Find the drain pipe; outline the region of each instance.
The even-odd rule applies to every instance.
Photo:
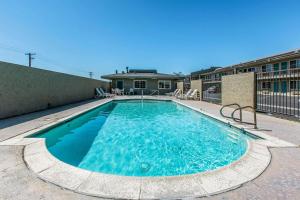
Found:
[[[143,89],[141,92],[141,99],[143,99]]]

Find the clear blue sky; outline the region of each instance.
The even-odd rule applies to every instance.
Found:
[[[113,73],[115,69],[124,70],[126,66],[134,68],[155,68],[162,72],[170,73],[175,72],[189,73],[212,65],[225,66],[257,58],[300,48],[300,1],[252,0],[213,0],[199,1],[184,0],[180,1],[174,0],[108,0],[66,1],[59,0],[27,1],[1,0],[0,25],[0,60],[27,65],[27,59],[22,52],[31,51],[38,53],[37,54],[32,66],[46,69],[87,76],[89,71],[94,72],[96,79],[104,74]]]

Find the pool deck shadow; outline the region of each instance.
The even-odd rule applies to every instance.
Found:
[[[253,180],[244,184],[233,190],[206,197],[201,197],[201,199],[293,199],[300,199],[300,148],[296,146],[295,147],[273,148],[268,148],[272,155],[272,159],[270,165],[260,176]],[[96,199],[96,197],[84,195],[63,189],[54,184],[45,182],[38,178],[36,174],[27,168],[23,158],[24,152],[24,146],[5,145],[0,147],[1,154],[0,159],[0,199]],[[32,131],[48,124],[54,123],[62,118],[69,116],[77,112],[97,105],[105,100],[87,101],[69,108],[60,108],[63,110],[46,115],[41,114],[40,117],[25,120],[19,124],[17,119],[10,127],[8,122],[0,131],[0,141],[21,134]],[[300,123],[290,121],[276,118],[262,114],[258,114],[258,121],[259,127],[266,134],[299,145],[300,141],[299,131],[300,129]],[[179,100],[185,104],[202,110],[212,115],[220,117],[219,110],[220,106],[204,102]],[[251,113],[244,112],[243,118],[251,120]],[[170,193],[170,196],[166,195],[164,199],[177,198]],[[148,188],[155,190],[158,187],[147,184]],[[185,189],[181,187],[183,194]],[[15,118],[11,118],[7,120],[12,120]]]
[[[5,119],[0,119],[0,142],[18,135],[35,128],[38,126],[46,125],[47,124],[63,117],[65,117],[75,112],[91,105],[95,104],[102,100],[96,99],[91,99],[89,100],[83,101],[75,103],[57,107],[45,110],[34,112],[23,115],[12,117]]]

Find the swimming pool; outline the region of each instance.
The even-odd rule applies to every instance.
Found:
[[[239,159],[247,151],[247,140],[250,138],[239,130],[232,128],[225,124],[179,104],[171,101],[137,100],[121,100],[119,101],[112,101],[88,112],[67,122],[33,136],[34,137],[46,138],[46,144],[49,151],[56,157],[62,161],[77,167],[97,172],[120,175],[131,176],[171,176],[197,173],[215,169],[229,164]]]

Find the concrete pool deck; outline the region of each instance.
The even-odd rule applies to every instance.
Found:
[[[272,158],[272,162],[265,172],[257,178],[232,191],[209,197],[214,198],[243,199],[247,197],[266,199],[268,192],[272,200],[278,198],[287,197],[291,199],[299,197],[300,178],[300,170],[296,167],[300,165],[299,152],[299,146],[294,147],[292,145],[288,148],[271,148]],[[55,185],[41,181],[35,174],[28,170],[24,162],[23,157],[24,145],[32,142],[28,141],[20,145],[15,146],[8,143],[4,146],[0,146],[1,152],[4,157],[0,164],[0,172],[1,176],[0,185],[0,199],[29,199],[39,199],[41,195],[46,199],[88,199],[92,197],[82,195],[61,189]],[[37,118],[25,116],[0,121],[1,130],[0,131],[0,140],[4,140],[26,132],[29,133],[34,130],[58,121],[65,117],[102,103],[105,100],[98,100],[70,108],[60,110],[56,110],[60,112],[49,113],[43,116],[44,111],[40,112],[42,117]],[[293,143],[299,145],[299,133],[296,132],[300,129],[300,124],[264,115],[258,115],[258,127],[262,129],[265,134],[278,137],[282,139]],[[205,112],[218,116],[219,106],[203,102],[189,101],[180,100],[180,102],[193,107],[204,110]],[[191,188],[187,184],[186,188],[181,185],[176,190],[183,193]],[[157,186],[148,184],[149,191],[157,189]],[[170,191],[169,196],[165,194],[164,198],[175,198]],[[244,113],[245,119],[251,118],[250,114]],[[199,186],[198,191],[200,197],[203,192]],[[255,183],[264,177],[264,182]],[[220,183],[227,179],[220,177]],[[70,187],[77,184],[70,181]],[[266,190],[262,190],[261,185],[267,187]],[[28,189],[21,185],[25,182]],[[284,131],[280,135],[280,130],[287,130],[290,132]],[[212,186],[213,191],[217,186]],[[13,120],[17,121],[14,126]],[[33,114],[38,116],[38,112]],[[273,132],[268,130],[273,128]],[[275,165],[275,170],[271,168]],[[268,190],[268,185],[272,186]],[[199,184],[193,184],[197,187]],[[31,194],[30,191],[36,191]],[[20,142],[16,139],[15,142]],[[144,196],[137,196],[139,198]]]

